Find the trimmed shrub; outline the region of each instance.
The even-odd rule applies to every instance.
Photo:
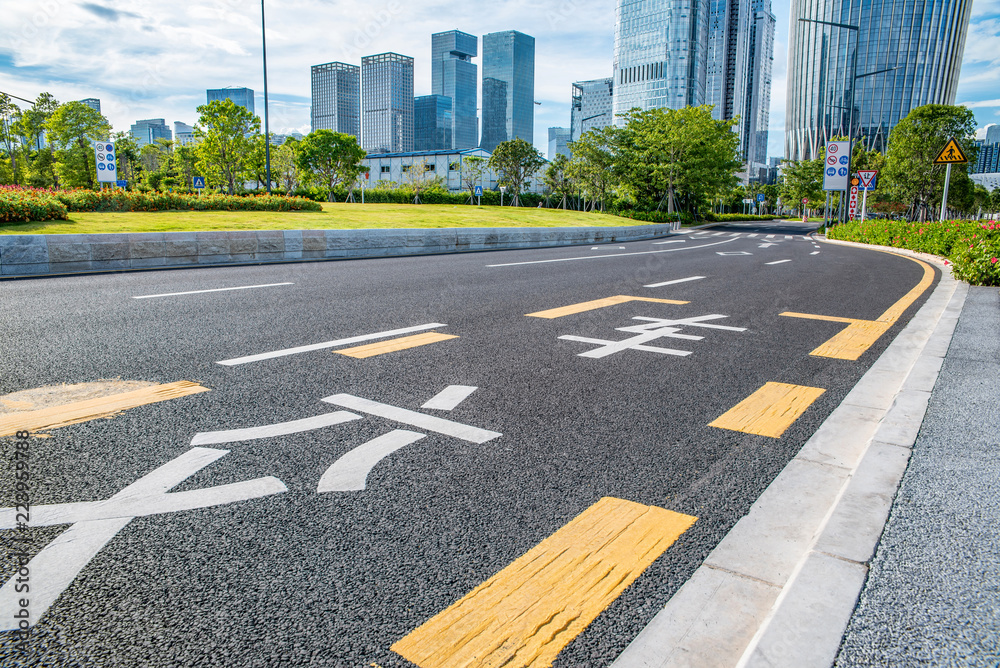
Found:
[[[55,197],[51,191],[4,186],[0,186],[0,224],[67,219],[67,207]]]
[[[194,195],[185,193],[141,192],[112,189],[97,191],[79,189],[60,191],[53,194],[72,212],[123,212],[179,210],[202,211],[322,211],[319,203],[303,198],[260,195],[242,196],[219,194]]]

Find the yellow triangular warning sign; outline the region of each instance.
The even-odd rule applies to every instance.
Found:
[[[936,164],[956,164],[969,162],[959,146],[954,137],[952,137],[938,155],[934,162]]]

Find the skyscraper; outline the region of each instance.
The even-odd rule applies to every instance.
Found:
[[[548,147],[547,158],[550,162],[555,159],[557,155],[565,155],[568,159],[571,155],[568,145],[570,139],[571,131],[569,128],[557,127],[550,127],[548,130]]]
[[[140,148],[146,145],[155,143],[159,139],[172,140],[172,134],[170,128],[166,125],[165,119],[148,119],[136,121],[130,128],[130,135],[135,139],[137,144]]]
[[[431,56],[432,76],[432,94],[452,98],[451,137],[452,145],[443,148],[465,149],[478,146],[479,130],[477,111],[477,89],[478,67],[470,60],[478,55],[478,37],[456,30],[432,34],[432,52]]]
[[[570,141],[577,141],[581,135],[590,130],[606,127],[613,123],[613,104],[614,78],[607,78],[575,82],[572,86],[571,123],[571,132]]]
[[[333,62],[311,66],[311,130],[326,129],[351,135],[360,138],[361,132],[360,105],[360,70],[358,66],[340,62]]]
[[[636,107],[645,110],[655,108],[676,108],[705,104],[709,27],[709,0],[617,0],[614,57],[614,110],[616,124],[621,121],[616,116]]]
[[[863,137],[866,147],[884,151],[891,129],[914,108],[927,104],[954,104],[971,9],[972,0],[870,0],[860,3],[849,0],[792,0],[789,38],[788,79],[785,142],[785,157],[792,160],[811,159],[818,155],[818,149],[832,136],[852,134],[856,138]],[[856,26],[858,30],[800,21],[804,18]]]
[[[748,38],[747,72],[743,107],[740,111],[741,151],[747,163],[752,178],[757,178],[756,174],[767,166],[768,130],[775,26],[776,21],[771,9],[771,0],[751,0],[752,15]]]
[[[246,108],[251,114],[255,114],[254,91],[255,90],[243,87],[228,87],[219,89],[207,89],[207,102],[218,101],[229,99],[233,101],[236,105]]]
[[[453,115],[451,98],[441,95],[428,95],[414,98],[414,151],[452,150]]]
[[[96,98],[88,98],[80,100],[81,103],[86,105],[95,111],[101,114],[101,103],[100,99]]]
[[[413,58],[395,53],[383,53],[362,58],[361,72],[362,80],[362,146],[366,151],[378,153],[409,152],[414,148],[414,103]]]
[[[533,144],[534,100],[534,69],[535,41],[533,37],[516,31],[506,31],[483,35],[483,129],[480,146],[491,153],[499,143],[517,138]]]
[[[985,139],[985,144],[1000,143],[1000,124],[993,124],[995,125],[988,126]]]
[[[173,124],[174,126],[173,133],[175,144],[181,146],[192,145],[198,142],[194,134],[194,130],[192,126],[176,120]]]
[[[728,120],[742,114],[746,95],[748,64],[748,46],[751,17],[751,0],[710,0],[708,44],[705,103],[713,105],[713,117],[719,120]],[[743,135],[741,130],[737,129],[738,134]]]

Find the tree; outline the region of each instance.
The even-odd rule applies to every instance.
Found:
[[[469,191],[470,195],[470,204],[474,203],[475,191],[476,186],[482,185],[482,180],[487,164],[487,160],[480,156],[467,156],[462,158],[461,174],[461,178],[464,185]]]
[[[19,142],[12,126],[20,110],[6,93],[0,93],[0,148],[5,154],[10,163],[10,176],[4,180],[14,184],[20,183],[20,178],[17,159],[17,154],[19,147]]]
[[[298,170],[295,164],[295,148],[299,142],[293,138],[288,138],[285,143],[272,150],[271,158],[272,176],[284,190],[286,194],[291,194],[298,184],[299,180]]]
[[[129,183],[134,184],[139,175],[142,171],[140,150],[134,138],[128,132],[118,132],[111,137],[115,146],[118,163],[118,174]]]
[[[353,184],[364,169],[360,164],[366,153],[358,144],[357,138],[352,135],[321,129],[310,132],[299,144],[296,157],[296,165],[312,183],[317,183],[326,188],[329,202],[334,202],[334,188],[341,184]]]
[[[46,124],[59,106],[59,102],[49,93],[43,92],[36,99],[31,108],[23,111],[16,115],[12,128],[13,133],[25,139],[21,148],[27,183],[34,186],[45,187],[59,185],[55,169],[56,162],[51,145],[47,142],[43,142]]]
[[[615,145],[619,130],[612,126],[587,131],[576,141],[569,144],[573,157],[567,168],[567,176],[582,188],[586,196],[593,201],[592,209],[600,203],[602,210],[609,191],[615,182]],[[587,210],[584,202],[583,210]]]
[[[85,104],[73,101],[59,106],[45,124],[49,139],[56,152],[56,174],[64,185],[72,187],[93,187],[97,178],[94,142],[100,140],[107,140],[111,129],[111,124],[104,116]]]
[[[823,188],[823,174],[825,155],[825,148],[821,148],[819,158],[812,160],[790,161],[783,161],[783,179],[780,188],[781,196],[786,205],[796,208],[800,208],[803,199],[808,200],[809,208],[816,208],[822,201],[825,205],[825,192]]]
[[[974,113],[967,107],[931,104],[915,108],[893,128],[889,138],[884,181],[889,188],[890,194],[909,205],[909,219],[925,221],[932,216],[930,208],[941,201],[946,165],[935,165],[933,161],[949,139],[955,137],[967,157],[974,163],[976,155],[974,136],[976,128]],[[960,165],[952,168],[951,187],[956,194],[970,189],[967,169]]]
[[[520,195],[527,179],[533,175],[545,162],[541,154],[532,145],[520,138],[503,142],[496,147],[489,160],[488,167],[499,175],[500,183],[510,188],[512,195],[512,206],[520,206]]]
[[[567,209],[567,200],[574,190],[574,183],[570,175],[570,160],[565,154],[558,154],[550,164],[545,173],[544,178],[544,182],[546,186],[554,196],[560,199],[560,203],[557,208]]]
[[[195,136],[201,140],[195,149],[199,167],[210,184],[225,187],[229,194],[235,194],[238,184],[241,188],[247,173],[247,162],[252,150],[252,137],[259,132],[260,119],[244,108],[227,99],[214,101],[196,108],[201,117],[195,126]]]

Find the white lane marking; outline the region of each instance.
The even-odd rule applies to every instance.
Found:
[[[794,237],[791,235],[786,235],[785,234],[784,239],[788,240],[792,240]]]
[[[716,233],[711,233],[710,236],[722,236],[726,233],[722,232],[714,232]]]
[[[479,388],[474,386],[454,385],[450,385],[421,406],[421,408],[451,411],[461,403]]]
[[[765,263],[767,265],[774,265],[788,262],[792,262],[791,261],[790,259],[783,259],[785,260],[781,260]]]
[[[741,236],[741,233],[732,233],[728,235],[731,237],[737,237]]]
[[[669,244],[680,243],[684,243],[687,241],[682,239],[683,240],[671,240],[667,241],[653,242],[652,245],[660,245]]]
[[[596,246],[591,248],[591,250],[616,249],[625,249],[625,247],[623,246]]]
[[[717,255],[724,256],[746,256],[753,254],[748,252],[742,251],[736,251],[734,252],[716,252]]]
[[[691,281],[698,280],[706,278],[705,276],[694,276],[690,277],[671,280],[658,283],[650,284],[642,286],[648,288],[652,288],[675,284]]]
[[[422,325],[364,335],[281,350],[226,360],[216,362],[217,364],[231,366],[307,352],[324,349],[382,338],[447,326],[442,323],[431,323]]]
[[[758,248],[762,248],[760,249],[766,248],[777,245],[777,244],[773,243],[765,242],[758,245]]]
[[[362,444],[344,455],[328,468],[319,481],[317,489],[318,493],[340,491],[360,491],[365,489],[367,477],[372,469],[383,459],[396,451],[425,437],[425,434],[404,430],[395,430],[389,433]]]
[[[336,394],[322,399],[322,401],[360,412],[381,417],[415,427],[479,444],[501,437],[501,433],[486,430],[393,406],[346,394]]]
[[[101,549],[137,515],[171,512],[171,505],[183,509],[206,507],[266,496],[287,491],[283,483],[275,478],[267,477],[235,484],[175,494],[165,494],[171,489],[229,452],[225,450],[193,448],[136,481],[106,501],[32,507],[30,526],[65,523],[70,516],[65,513],[71,508],[79,519],[26,563],[33,578],[28,623],[35,625],[58,598]],[[0,632],[19,628],[13,614],[20,609],[19,600],[24,594],[15,591],[16,577],[11,577],[0,589]],[[0,528],[10,529],[16,526],[16,508],[0,508]],[[120,515],[116,517],[105,517],[110,513]]]
[[[766,239],[774,239],[776,235],[770,234],[765,236]]]
[[[820,254],[820,251],[814,251],[809,254],[811,255],[815,255]]]
[[[749,233],[748,238],[755,238],[760,235],[756,233],[754,234],[750,234]]]
[[[503,267],[547,263],[564,262],[568,261],[600,259],[615,257],[633,256],[640,255],[692,250],[728,243],[738,239],[732,238],[726,240],[698,246],[682,247],[650,251],[646,251],[600,255],[585,256],[544,260],[519,262],[489,265],[486,267]]]
[[[197,433],[192,439],[191,445],[198,445],[217,444],[274,437],[312,430],[360,419],[361,416],[344,411],[337,411],[312,417],[286,422],[248,428]]]
[[[164,297],[184,295],[208,293],[226,291],[242,290],[280,286],[291,285],[295,284],[291,282],[283,282],[285,283],[268,284],[211,289],[159,294],[139,296],[133,296],[132,299],[144,299]]]

